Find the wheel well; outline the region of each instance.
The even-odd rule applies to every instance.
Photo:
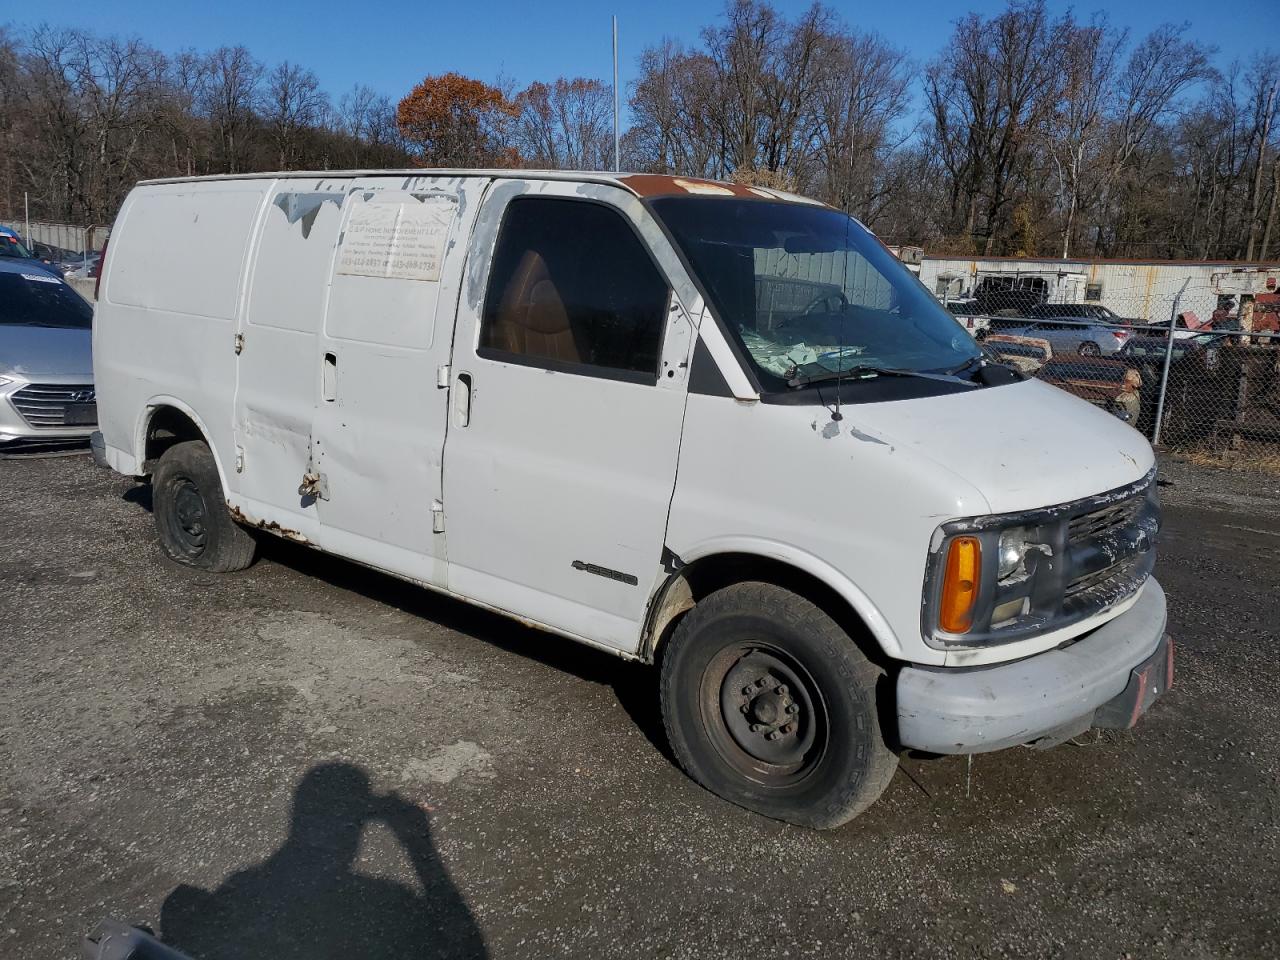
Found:
[[[148,474],[152,472],[156,463],[166,450],[178,443],[193,440],[207,442],[201,430],[193,420],[179,409],[169,406],[160,406],[154,411],[148,423],[145,437],[143,470]]]
[[[782,587],[812,602],[835,620],[872,662],[886,667],[890,662],[862,618],[846,599],[817,577],[782,561],[753,554],[727,553],[704,557],[683,567],[665,584],[651,608],[650,621],[643,649],[644,658],[655,663],[662,648],[682,618],[701,599],[719,589],[741,582],[766,582]]]

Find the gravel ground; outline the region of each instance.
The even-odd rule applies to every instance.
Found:
[[[1280,578],[1280,483],[1170,464],[1161,563],[1179,654],[1179,683],[1134,732],[1087,738],[1048,752],[1018,749],[966,759],[905,760],[881,802],[845,829],[822,834],[763,820],[704,793],[673,766],[660,729],[652,672],[289,544],[273,541],[250,571],[224,576],[195,573],[163,560],[153,538],[147,491],[76,458],[0,462],[0,651],[0,943],[5,957],[73,957],[81,935],[105,915],[148,924],[197,957],[794,957],[895,956],[1252,957],[1280,954],[1279,743],[1276,585]]]

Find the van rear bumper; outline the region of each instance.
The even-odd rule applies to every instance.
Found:
[[[1067,647],[1051,650],[1011,663],[973,668],[904,667],[896,680],[898,737],[902,746],[939,754],[962,754],[987,752],[1039,740],[1056,742],[1095,726],[1128,728],[1173,681],[1173,643],[1165,634],[1167,619],[1165,594],[1156,580],[1150,578],[1132,608]]]

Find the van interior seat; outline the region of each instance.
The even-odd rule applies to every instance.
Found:
[[[542,256],[531,250],[524,253],[499,304],[492,333],[492,344],[495,348],[515,353],[569,362],[581,362],[568,313]]]

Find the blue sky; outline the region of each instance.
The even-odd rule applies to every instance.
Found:
[[[84,3],[22,3],[0,0],[0,23],[8,22],[19,31],[42,21],[112,34],[136,35],[165,51],[242,44],[268,64],[288,59],[312,68],[335,97],[359,81],[397,98],[425,75],[453,70],[488,81],[504,73],[521,85],[566,74],[608,78],[610,73],[610,13],[619,13],[623,97],[639,50],[668,36],[695,43],[699,28],[716,20],[724,5],[718,0],[648,0],[614,7],[582,0],[536,0],[532,2],[431,3],[396,0],[289,2],[285,0],[100,0]],[[1193,34],[1223,50],[1222,63],[1280,47],[1280,20],[1277,0],[1235,0],[1221,5],[1194,0],[1136,0],[1108,3],[1086,1],[1078,4],[1050,3],[1057,13],[1072,6],[1081,17],[1106,6],[1113,21],[1141,34],[1159,22],[1191,22]],[[997,12],[1004,4],[987,0],[949,3],[932,0],[830,3],[850,24],[877,32],[921,62],[932,57],[945,41],[955,18],[969,11]],[[799,0],[774,0],[779,8],[794,14],[809,4]]]

